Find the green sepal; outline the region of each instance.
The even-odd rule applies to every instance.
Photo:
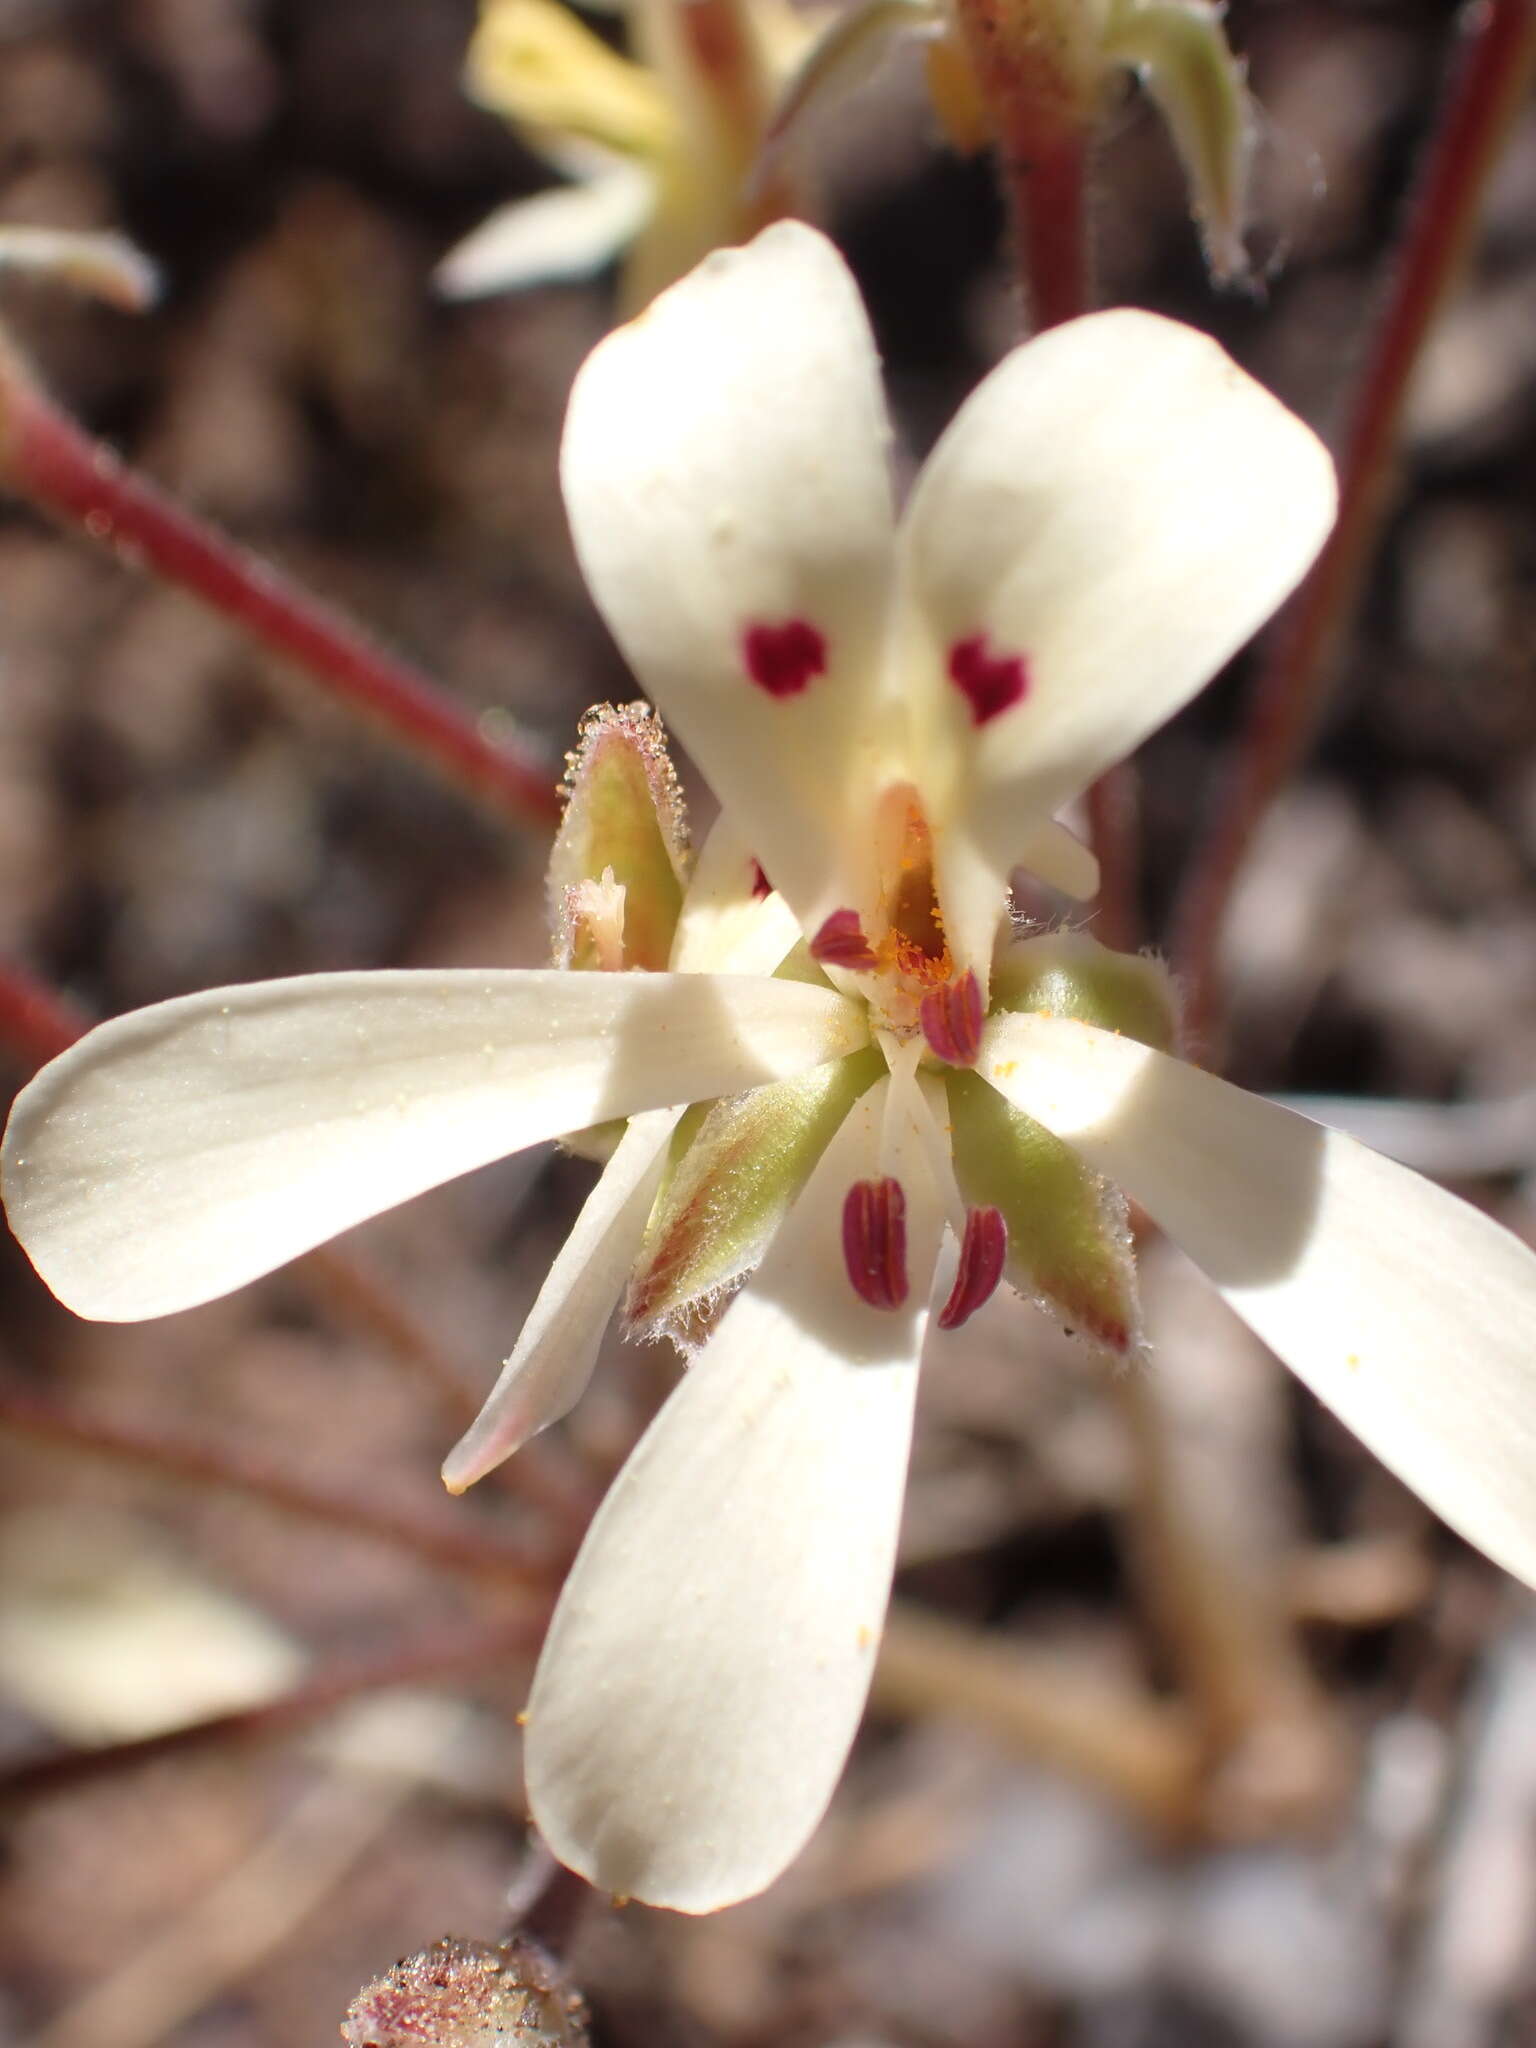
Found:
[[[1210,272],[1221,283],[1244,277],[1249,268],[1244,239],[1256,121],[1242,63],[1232,53],[1223,28],[1221,9],[1205,0],[1116,0],[1103,44],[1106,58],[1133,67],[1164,117],[1185,170],[1191,201]]]
[[[753,1269],[853,1103],[886,1071],[882,1055],[873,1046],[792,1078],[690,1110],[677,1129],[667,1175],[657,1199],[631,1279],[624,1313],[641,1336],[670,1335],[685,1346],[697,1342],[712,1312],[735,1282]]]
[[[660,721],[647,704],[595,707],[583,721],[577,747],[568,757],[565,810],[548,869],[548,897],[556,966],[578,969],[666,969],[680,912],[688,858],[683,807]]]
[[[1162,1052],[1177,1051],[1180,1017],[1176,985],[1165,966],[1154,957],[1113,951],[1081,932],[1061,931],[1009,944],[994,961],[990,998],[992,1008],[1072,1018],[1129,1037]]]
[[[1018,1110],[978,1074],[951,1068],[945,1076],[956,1178],[967,1206],[1000,1209],[1008,1234],[1007,1280],[1069,1328],[1121,1357],[1140,1344],[1141,1315],[1125,1200],[1116,1188],[1091,1171],[1064,1141]]]

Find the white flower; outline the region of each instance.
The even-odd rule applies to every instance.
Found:
[[[1057,330],[1011,354],[961,411],[896,520],[875,352],[851,279],[820,235],[788,224],[707,263],[594,353],[574,389],[563,457],[566,501],[586,577],[622,648],[724,803],[684,902],[669,972],[348,973],[188,997],[103,1026],[22,1095],[6,1141],[11,1220],[50,1286],[85,1315],[140,1318],[205,1301],[434,1183],[552,1134],[629,1118],[478,1430],[451,1462],[462,1484],[575,1398],[642,1237],[682,1107],[861,1058],[880,1071],[844,1111],[753,1273],[611,1489],[569,1578],[535,1679],[526,1734],[530,1801],[552,1848],[602,1886],[690,1911],[720,1906],[766,1885],[801,1847],[826,1806],[862,1712],[892,1572],[918,1363],[934,1303],[963,1315],[998,1278],[997,1208],[965,1204],[951,1161],[945,1103],[974,1090],[1026,1113],[1131,1192],[1287,1362],[1451,1523],[1521,1576],[1536,1580],[1536,1415],[1530,1361],[1536,1258],[1477,1211],[1355,1144],[1147,1046],[1043,1005],[1008,1007],[1008,960],[992,975],[1016,862],[1087,891],[1092,865],[1051,814],[1191,697],[1299,578],[1330,523],[1332,474],[1317,441],[1203,337],[1139,312],[1109,312]],[[623,883],[607,872],[568,898],[596,958],[622,944]],[[813,984],[770,974],[802,935],[825,970]],[[747,848],[776,889],[755,900]]]

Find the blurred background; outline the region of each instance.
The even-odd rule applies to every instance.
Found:
[[[1110,1379],[1030,1308],[997,1300],[925,1390],[892,1643],[869,1721],[828,1823],[766,1897],[704,1922],[593,1902],[567,1947],[602,2043],[924,2048],[1506,2048],[1536,2040],[1536,1609],[1442,1530],[1270,1361],[1164,1247],[1144,1261],[1155,1383]],[[441,1935],[497,1939],[527,1872],[516,1723],[548,1601],[583,1518],[675,1371],[666,1355],[610,1344],[591,1396],[526,1465],[450,1506],[435,1469],[514,1335],[591,1169],[540,1156],[486,1171],[365,1228],[345,1253],[161,1325],[91,1328],[57,1310],[9,1242],[0,1251],[0,2038],[41,2048],[261,2048],[330,2039],[360,1984]],[[564,393],[612,310],[606,281],[448,307],[433,294],[434,264],[499,202],[546,182],[541,164],[459,88],[472,0],[0,0],[0,223],[124,229],[164,270],[163,303],[134,319],[18,278],[0,281],[0,315],[67,406],[161,483],[424,661],[490,733],[515,728],[556,772],[580,710],[631,689],[576,576],[554,478]],[[1536,112],[1526,110],[1489,185],[1475,260],[1420,365],[1393,506],[1311,760],[1269,819],[1230,920],[1230,1074],[1267,1092],[1402,1100],[1394,1143],[1529,1234],[1536,1208]],[[189,599],[0,501],[0,948],[94,1017],[223,981],[348,966],[544,962],[543,845],[480,816]],[[1450,64],[1455,10],[1428,0],[1234,0],[1229,25],[1264,110],[1260,294],[1210,290],[1165,130],[1133,94],[1115,114],[1097,188],[1103,294],[1203,324],[1302,415],[1335,437]],[[944,153],[908,62],[898,56],[810,138],[823,204],[871,299],[907,457],[918,457],[1019,324],[989,168]],[[1145,752],[1146,906],[1156,938],[1208,807],[1252,666],[1241,663]]]

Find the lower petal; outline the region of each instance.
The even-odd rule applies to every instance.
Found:
[[[568,1578],[536,1675],[527,1723],[527,1785],[535,1820],[555,1853],[601,1888],[687,1911],[707,1912],[762,1890],[801,1849],[826,1808],[861,1717],[889,1592],[904,1486],[918,1361],[940,1220],[909,1123],[882,1117],[890,1084],[880,1084],[854,1106],[754,1280],[736,1301],[615,1482]],[[889,1313],[867,1307],[851,1288],[840,1253],[840,1209],[853,1182],[894,1171],[907,1189],[908,1307]]]
[[[826,990],[758,978],[444,970],[340,974],[234,987],[177,999],[104,1024],[43,1070],[18,1098],[5,1139],[3,1184],[11,1225],[50,1288],[80,1315],[137,1321],[212,1300],[421,1191],[541,1140],[610,1118],[758,1086],[858,1048],[866,1036],[858,1009]]]
[[[979,1069],[1010,1101],[1064,1137],[1096,1168],[1121,1184],[1211,1278],[1239,1314],[1350,1428],[1455,1529],[1528,1584],[1536,1579],[1536,1254],[1482,1212],[1358,1143],[1166,1055],[1076,1021],[1009,1015],[990,1026]]]

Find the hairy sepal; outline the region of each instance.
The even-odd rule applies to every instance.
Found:
[[[873,1047],[796,1077],[688,1112],[674,1139],[672,1162],[652,1215],[630,1285],[624,1311],[632,1333],[649,1339],[668,1335],[687,1350],[701,1341],[733,1287],[757,1266],[789,1208],[855,1102],[885,1071],[882,1056]]]
[[[598,706],[583,721],[578,745],[568,758],[565,811],[548,869],[548,895],[556,966],[581,970],[662,969],[667,967],[681,907],[688,857],[684,812],[661,723],[649,706],[639,702],[620,707]]]
[[[1072,1018],[1120,1034],[1164,1052],[1179,1050],[1180,1008],[1176,986],[1166,967],[1156,957],[1112,951],[1082,932],[1061,931],[1008,944],[995,958],[991,986],[991,1008]]]
[[[1071,1147],[1007,1102],[989,1083],[973,1073],[955,1069],[945,1076],[956,1177],[967,1207],[995,1207],[1003,1216],[1008,1242],[1005,1276],[1010,1283],[1068,1329],[1121,1359],[1133,1355],[1141,1343],[1141,1315],[1125,1200],[1113,1186],[1083,1164]]]

